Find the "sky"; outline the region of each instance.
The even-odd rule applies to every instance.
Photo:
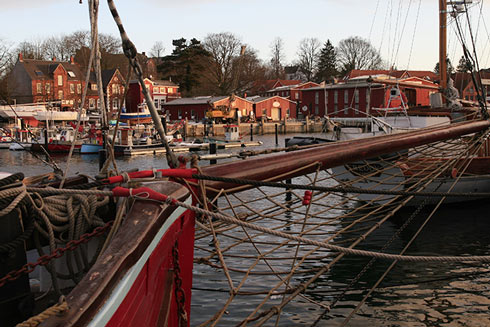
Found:
[[[249,47],[257,50],[260,59],[269,60],[271,56],[271,44],[277,36],[283,40],[286,65],[295,61],[300,41],[305,38],[317,38],[322,44],[329,39],[335,47],[341,40],[353,36],[359,36],[370,41],[375,48],[379,50],[386,63],[399,69],[432,70],[438,60],[438,0],[250,0],[115,0],[117,8],[130,38],[135,44],[139,52],[149,52],[156,41],[164,43],[166,55],[172,52],[172,40],[181,38],[202,40],[210,33],[230,32],[236,35]],[[20,42],[38,40],[53,36],[65,35],[78,30],[89,30],[87,1],[71,0],[0,0],[0,39],[13,47]],[[476,43],[481,68],[490,68],[490,0],[485,0],[472,6],[470,13],[473,29],[478,32]],[[100,0],[99,31],[117,36],[118,32],[105,0]],[[456,66],[462,54],[461,47],[456,38],[454,23],[450,23],[448,35],[448,55]]]

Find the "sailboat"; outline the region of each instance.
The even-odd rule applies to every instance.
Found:
[[[471,159],[474,153],[466,149],[480,150],[480,141],[490,128],[489,120],[472,120],[435,128],[300,148],[287,148],[284,152],[210,166],[199,167],[193,158],[176,158],[167,150],[170,169],[118,172],[89,182],[86,176],[58,180],[48,176],[24,179],[22,173],[0,177],[1,215],[5,225],[1,255],[8,256],[0,282],[4,298],[1,320],[10,326],[33,315],[24,325],[40,324],[45,327],[64,326],[184,326],[199,324],[261,325],[284,318],[288,326],[297,323],[301,309],[310,320],[312,315],[324,316],[331,308],[310,294],[322,293],[321,280],[336,262],[352,255],[383,260],[419,260],[425,263],[446,261],[461,262],[490,261],[489,256],[410,256],[388,253],[376,248],[371,251],[357,248],[376,230],[437,177],[449,173],[446,166],[436,169],[430,165],[430,177],[412,185],[398,183],[388,204],[381,206],[372,203],[368,206],[354,205],[349,194],[387,193],[387,190],[373,190],[339,186],[329,175],[332,168],[375,158],[389,157],[407,175],[428,171],[418,163],[408,164],[402,160],[409,154],[418,153],[425,147],[433,152],[454,152],[461,158]],[[212,271],[223,271],[225,277],[214,279],[210,272],[199,272],[194,276],[212,282],[212,304],[223,306],[212,314],[206,306],[202,316],[191,314],[193,265],[205,265]],[[151,115],[163,142],[165,134],[153,103],[148,101]],[[39,300],[50,299],[48,307],[34,312],[35,295]],[[109,1],[111,12],[123,31],[114,3]],[[452,195],[431,193],[422,195],[441,199]],[[126,33],[121,33],[125,45],[131,44]],[[34,232],[33,243],[25,242]],[[27,264],[26,250],[27,255],[35,261]],[[228,314],[233,309],[240,318]],[[401,153],[392,159],[391,153]],[[139,76],[144,91],[144,80]],[[237,263],[248,267],[236,267]]]

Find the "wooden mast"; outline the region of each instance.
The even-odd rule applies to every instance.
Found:
[[[440,26],[439,33],[439,67],[440,85],[443,91],[447,88],[447,65],[446,60],[447,54],[446,56],[447,40],[447,0],[439,0],[439,22]]]

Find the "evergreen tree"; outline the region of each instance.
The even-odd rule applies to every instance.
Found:
[[[467,61],[464,55],[460,58],[458,65],[456,69],[456,72],[461,73],[471,72],[472,70],[472,66],[471,62]]]
[[[169,79],[178,84],[184,96],[192,96],[199,93],[199,86],[201,85],[200,72],[204,69],[208,62],[209,54],[197,39],[193,38],[189,43],[186,39],[182,38],[173,41],[172,43],[174,47],[172,54],[162,58],[161,62],[158,66],[158,72],[161,73],[163,78]]]
[[[317,68],[317,73],[315,77],[316,82],[329,81],[336,76],[337,76],[338,72],[336,65],[336,53],[335,49],[329,40],[327,40],[320,52]]]
[[[447,57],[446,57],[447,75],[450,76],[454,71],[454,67],[453,67],[451,62],[449,58]],[[439,62],[437,62],[434,69],[434,73],[439,74]]]

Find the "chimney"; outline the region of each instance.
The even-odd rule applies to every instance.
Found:
[[[71,57],[70,55],[70,62],[73,66],[75,63],[73,54]]]
[[[18,60],[21,62],[23,62],[23,54],[20,52],[18,55]]]
[[[53,56],[52,61],[56,61],[56,57],[54,57]]]
[[[144,52],[142,52],[142,56],[146,56],[146,53]]]

